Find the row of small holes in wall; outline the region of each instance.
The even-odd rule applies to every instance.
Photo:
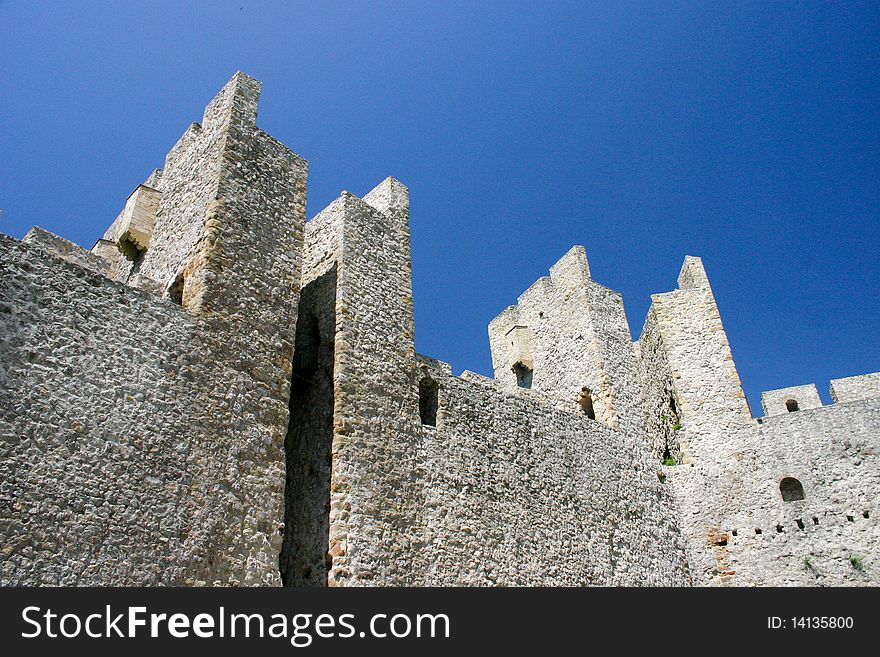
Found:
[[[806,526],[803,520],[798,517],[795,521],[796,525],[799,530],[804,530]],[[784,525],[778,523],[775,527],[776,533],[784,533]],[[813,526],[819,525],[819,519],[816,515],[811,518]],[[846,518],[848,522],[855,522],[855,516],[847,514]],[[870,515],[869,511],[865,510],[861,514],[863,518],[868,519]],[[755,535],[761,535],[764,531],[760,528],[755,528]],[[737,529],[732,529],[731,534],[733,537],[737,536]]]

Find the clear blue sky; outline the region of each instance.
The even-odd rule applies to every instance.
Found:
[[[0,2],[0,230],[19,238],[35,224],[89,247],[120,210],[129,192],[143,180],[236,69],[263,80],[259,125],[310,161],[309,217],[346,189],[362,195],[389,174],[411,188],[417,350],[464,368],[491,375],[486,325],[574,244],[585,244],[595,279],[623,293],[634,338],[641,329],[651,293],[671,290],[685,253],[704,257],[746,391],[757,415],[760,391],[814,381],[827,401],[827,379],[880,370],[880,304],[878,182],[880,178],[880,3],[656,2],[626,3],[498,2],[150,2]]]

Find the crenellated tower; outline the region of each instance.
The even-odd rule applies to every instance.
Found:
[[[642,424],[642,411],[637,394],[636,363],[621,294],[592,280],[584,246],[575,246],[551,268],[549,277],[543,277],[518,297],[516,305],[510,306],[489,324],[489,335],[495,379],[506,389],[527,388],[544,395],[560,408],[576,411],[615,430],[624,427],[634,430]]]

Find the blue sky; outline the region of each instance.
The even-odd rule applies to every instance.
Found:
[[[760,415],[759,391],[815,381],[826,401],[828,379],[880,370],[880,304],[878,184],[880,169],[880,7],[877,3],[455,2],[13,2],[0,0],[0,230],[19,238],[35,224],[89,247],[120,210],[129,192],[144,179],[227,79],[239,68],[263,81],[259,125],[310,161],[309,217],[346,189],[362,195],[389,174],[411,187],[417,350],[462,368],[492,374],[485,326],[575,243],[585,244],[595,280],[623,293],[634,338],[640,332],[651,294],[672,289],[684,254],[703,256],[753,412]]]

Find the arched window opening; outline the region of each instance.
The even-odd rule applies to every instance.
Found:
[[[168,296],[171,301],[179,305],[183,305],[185,278],[182,272],[175,279],[171,286],[168,289]]]
[[[805,495],[802,484],[797,479],[790,477],[784,477],[781,481],[779,486],[783,501],[787,502],[805,500]]]
[[[589,418],[595,420],[596,418],[590,388],[584,387],[579,395],[578,404],[583,414]]]
[[[317,371],[320,357],[321,339],[319,321],[317,316],[309,315],[303,318],[304,323],[303,330],[297,332],[293,361],[293,370],[295,375],[302,379],[310,379]]]
[[[532,369],[526,366],[522,363],[518,362],[512,368],[516,376],[518,387],[529,389],[532,385],[533,373]]]
[[[436,426],[438,406],[438,398],[439,386],[434,380],[426,376],[419,383],[419,408],[421,424],[428,426]]]
[[[795,412],[799,410],[799,406],[798,402],[794,399],[788,399],[785,403],[788,412]]]

